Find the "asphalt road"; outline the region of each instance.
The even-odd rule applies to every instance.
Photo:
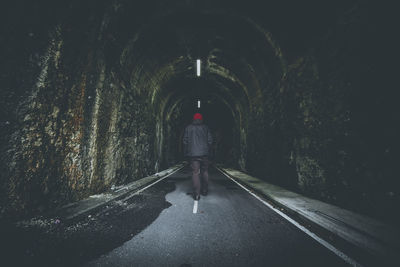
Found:
[[[97,231],[97,236],[106,235],[110,238],[91,237],[98,240],[91,245],[102,249],[91,249],[95,251],[82,258],[80,262],[87,266],[277,266],[346,266],[345,262],[313,239],[301,231],[254,197],[214,169],[210,169],[210,182],[209,195],[199,199],[197,213],[193,213],[194,200],[187,193],[191,192],[190,169],[187,167],[141,193],[143,197],[137,196],[125,199],[116,213],[114,207],[95,216],[99,226],[103,224],[101,220],[113,221],[113,226],[119,228],[112,233],[105,234],[109,226]],[[116,219],[120,214],[133,213],[123,218]],[[104,244],[108,239],[112,243]],[[118,234],[118,239],[112,235]]]

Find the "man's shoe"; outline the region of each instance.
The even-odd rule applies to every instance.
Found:
[[[208,192],[209,191],[202,191],[201,193],[203,196],[207,196]]]
[[[200,199],[200,195],[198,195],[194,194],[194,200],[197,201]]]

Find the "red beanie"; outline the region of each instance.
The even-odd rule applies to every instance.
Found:
[[[201,114],[199,113],[195,113],[193,117],[194,120],[198,120],[196,119],[202,120],[203,118]]]

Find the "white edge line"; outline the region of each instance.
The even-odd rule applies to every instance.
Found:
[[[275,208],[267,202],[255,194],[253,193],[241,184],[229,176],[224,172],[218,168],[217,168],[219,171],[246,191],[257,199],[280,215],[288,221],[294,225],[302,231],[311,237],[325,247],[334,253],[341,258],[346,262],[353,266],[361,267],[362,265],[342,252],[326,241],[322,239],[300,224],[279,210]]]
[[[196,200],[195,199],[193,209],[193,213],[196,214],[198,209],[198,201]]]
[[[184,163],[184,165],[178,168],[172,172],[165,176],[159,179],[143,188],[137,191],[131,195],[130,196],[139,194],[140,193],[150,187],[163,180],[173,174],[180,170],[187,165],[185,165]],[[93,209],[93,208],[89,208],[89,209],[83,211],[73,215],[73,216],[66,217],[67,220],[72,219],[88,211],[89,210]],[[112,198],[111,200],[104,202],[106,203],[101,203],[97,205],[94,207],[95,208],[104,204],[112,201]]]
[[[150,187],[163,180],[180,170],[184,167],[185,167],[185,165],[181,167],[176,169],[176,170],[161,178],[152,183],[141,189],[132,194],[133,195],[139,194],[140,193]]]

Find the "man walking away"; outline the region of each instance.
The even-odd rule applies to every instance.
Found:
[[[200,200],[200,193],[205,196],[208,192],[208,167],[209,163],[208,158],[209,152],[209,148],[211,145],[213,140],[209,129],[207,125],[203,124],[203,118],[200,113],[196,113],[193,117],[193,122],[185,128],[183,140],[185,151],[185,156],[189,157],[191,165],[192,171],[193,191],[193,196],[195,200]]]

